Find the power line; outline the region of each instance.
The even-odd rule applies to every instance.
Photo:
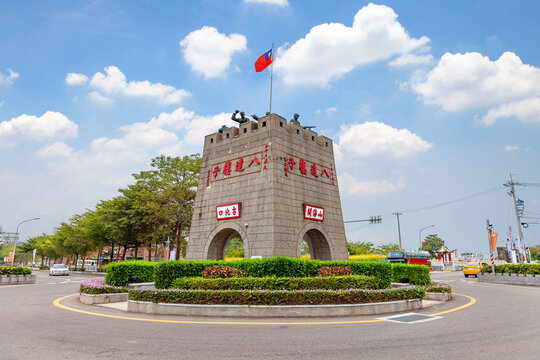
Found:
[[[453,200],[441,203],[414,209],[402,211],[402,213],[408,213],[425,210],[434,208],[448,205],[471,199],[477,197],[489,194],[498,191],[502,189],[502,185],[498,186],[490,189],[477,193],[460,198]]]

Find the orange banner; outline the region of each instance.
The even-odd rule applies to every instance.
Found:
[[[496,252],[497,242],[498,237],[498,233],[490,233],[490,240],[491,246],[491,250],[494,254]]]
[[[9,263],[13,262],[13,252],[9,252],[8,257],[8,263]]]

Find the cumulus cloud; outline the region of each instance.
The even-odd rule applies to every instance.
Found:
[[[88,94],[88,98],[98,103],[105,104],[109,104],[114,102],[114,100],[108,97],[102,95],[98,92],[97,91],[93,91]]]
[[[5,85],[10,85],[15,81],[13,80],[17,79],[20,75],[12,70],[13,69],[8,68],[7,71],[8,75],[7,76],[0,72],[0,84]]]
[[[426,104],[440,105],[445,110],[451,112],[480,108],[490,108],[482,120],[486,125],[493,124],[498,118],[515,117],[524,122],[540,122],[540,69],[531,65],[523,64],[520,58],[513,52],[505,52],[496,61],[491,61],[488,57],[476,52],[461,54],[444,54],[435,68],[423,76],[416,75],[410,82],[412,88]]]
[[[86,84],[88,82],[88,78],[86,75],[77,73],[68,73],[65,79],[66,83],[71,86],[75,86],[82,85]]]
[[[307,35],[288,48],[279,48],[274,69],[286,84],[312,85],[324,87],[331,81],[336,79],[362,65],[377,61],[389,59],[393,56],[406,54],[423,47],[429,42],[428,37],[412,38],[397,20],[397,16],[392,8],[382,5],[369,4],[358,11],[354,18],[352,28],[340,23],[326,23],[313,27]]]
[[[44,147],[40,149],[36,152],[36,156],[44,158],[69,157],[74,153],[72,148],[63,142],[55,142],[50,145]]]
[[[361,124],[355,124],[343,126],[340,131],[337,146],[338,151],[341,157],[346,154],[353,157],[367,157],[377,155],[386,156],[392,158],[408,158],[431,149],[434,145],[424,140],[419,136],[406,129],[397,129],[380,122],[366,122]]]
[[[504,151],[506,152],[511,151],[515,151],[519,149],[519,146],[517,145],[512,145],[514,146],[508,145],[506,147],[505,145]]]
[[[288,6],[288,0],[243,0],[247,3],[257,3],[273,5],[282,6]]]
[[[493,125],[497,119],[514,117],[524,123],[536,123],[540,122],[540,97],[535,97],[537,98],[526,99],[522,101],[513,102],[496,107],[489,110],[486,115],[482,117],[482,122],[487,125]]]
[[[347,173],[340,174],[340,190],[347,196],[353,195],[374,196],[381,195],[397,191],[406,187],[405,177],[400,177],[394,182],[385,179],[381,180],[363,181],[359,181],[353,176]]]
[[[172,104],[179,103],[191,94],[187,91],[182,89],[177,89],[169,85],[165,85],[161,83],[152,83],[148,81],[127,81],[125,76],[117,66],[109,66],[104,69],[106,73],[97,72],[92,78],[90,82],[90,86],[109,96],[116,95],[121,95],[130,97],[145,98],[152,98],[166,104]]]
[[[77,136],[78,129],[78,125],[69,119],[63,114],[59,112],[48,111],[40,117],[24,114],[7,121],[0,122],[0,143],[10,145],[14,145],[18,139],[30,139],[40,141],[55,139],[72,138]]]
[[[3,100],[1,101],[0,102],[0,107],[2,107],[5,103],[5,101]]]
[[[222,76],[230,65],[232,55],[236,52],[246,50],[247,41],[246,36],[239,34],[233,34],[227,35],[219,33],[215,27],[205,26],[200,29],[192,32],[179,42],[185,59],[191,67],[193,71],[203,74],[205,80]]]
[[[395,67],[401,67],[413,65],[419,65],[428,64],[433,61],[433,56],[429,54],[427,55],[405,54],[398,57],[390,62],[389,61],[389,65]]]

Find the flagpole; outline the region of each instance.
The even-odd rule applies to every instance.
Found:
[[[272,91],[273,73],[273,66],[275,58],[274,55],[274,43],[272,43],[272,55],[271,72],[271,77],[270,94],[270,115],[272,112]]]

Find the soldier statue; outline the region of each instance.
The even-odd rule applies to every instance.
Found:
[[[240,124],[250,121],[248,120],[250,119],[245,117],[245,112],[240,112],[239,110],[235,110],[231,117],[232,120]],[[240,114],[240,118],[238,118],[236,117],[239,112]]]
[[[299,121],[298,120],[298,119],[300,115],[297,113],[296,113],[293,115],[293,119],[290,120],[290,123],[294,123],[298,125],[301,125]]]

